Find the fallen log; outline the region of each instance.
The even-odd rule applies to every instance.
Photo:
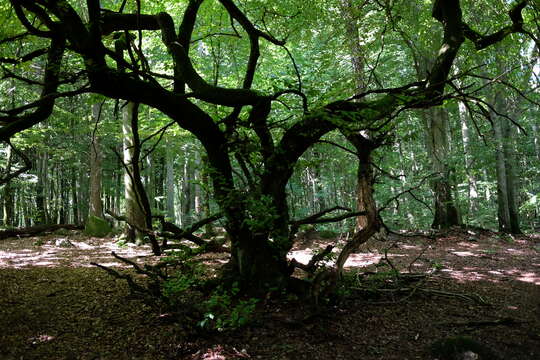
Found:
[[[14,237],[29,237],[34,236],[41,235],[53,232],[60,229],[71,230],[84,230],[83,226],[79,225],[69,224],[51,224],[49,225],[38,225],[30,227],[22,228],[9,229],[0,231],[0,240],[9,238]]]

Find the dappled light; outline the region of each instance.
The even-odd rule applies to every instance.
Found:
[[[420,330],[432,323],[431,317],[439,317],[447,321],[451,312],[459,317],[476,319],[481,311],[487,313],[479,317],[481,322],[522,321],[524,314],[532,310],[528,298],[517,294],[540,294],[539,259],[532,238],[523,237],[511,244],[482,238],[475,242],[462,241],[457,237],[440,238],[435,241],[419,238],[397,238],[384,242],[371,240],[350,256],[344,270],[355,274],[353,288],[360,286],[361,279],[387,279],[392,266],[399,270],[403,276],[410,274],[429,274],[427,284],[444,297],[430,297],[424,292],[401,303],[397,297],[394,305],[383,311],[397,311],[393,318],[402,319],[404,313],[422,317],[423,312],[412,312],[411,307],[426,307],[426,302],[434,304],[429,309],[430,319],[422,318],[410,337],[418,340],[440,330],[431,328],[425,331]],[[35,290],[21,292],[19,284],[8,291],[6,301],[20,311],[24,298],[40,303],[63,304],[80,285],[91,287],[80,290],[85,302],[94,300],[88,295],[103,297],[98,301],[104,305],[110,301],[115,301],[110,310],[100,309],[112,320],[98,320],[107,323],[116,324],[119,309],[127,307],[123,317],[139,316],[133,309],[133,303],[125,300],[127,294],[124,281],[115,281],[100,270],[90,265],[91,262],[130,273],[127,264],[110,255],[112,251],[139,264],[156,261],[149,246],[137,246],[118,243],[111,238],[91,238],[74,232],[68,235],[0,240],[0,270],[7,275],[5,281],[21,276],[32,279],[29,284],[23,283]],[[254,344],[261,340],[245,340],[251,344],[194,345],[189,348],[190,359],[233,359],[252,358],[253,353],[264,353]],[[337,306],[335,316],[347,316],[324,326],[345,333],[348,326],[354,329],[354,321],[371,327],[374,323],[380,324],[380,307],[376,305],[372,310],[368,305],[379,300],[361,299],[358,315]],[[289,253],[289,258],[307,264],[315,254],[319,253],[330,244],[337,245],[323,262],[324,266],[332,266],[340,246],[339,240],[314,238],[308,246],[300,244]],[[45,328],[32,331],[26,342],[30,346],[44,346],[64,341],[62,333]],[[270,315],[270,328],[276,327],[278,333],[268,336],[264,329],[259,339],[283,337],[280,324],[297,324],[285,310],[281,311],[282,305]],[[208,253],[201,255],[199,261],[209,267],[207,277],[215,279],[220,269],[228,260],[228,254]],[[482,301],[498,304],[507,313],[497,315],[493,321],[489,306],[466,303],[476,297]],[[94,329],[91,321],[87,332],[96,342],[101,340],[105,330]],[[171,318],[169,312],[149,317],[158,324],[168,324]],[[123,295],[114,300],[110,296],[113,285],[122,287]],[[87,303],[75,306],[74,312],[79,308],[98,309],[102,305]],[[70,306],[66,304],[57,311],[69,318],[77,315],[68,315]],[[59,239],[68,240],[72,247],[57,246]],[[110,281],[103,289],[99,284],[104,281]],[[164,325],[158,325],[154,331],[162,331]],[[327,334],[322,333],[318,335],[323,340]],[[86,278],[83,284],[81,276]]]
[[[124,244],[120,245],[110,238],[83,238],[79,235],[75,235],[72,239],[63,237],[59,238],[53,236],[49,236],[45,238],[26,238],[6,240],[0,241],[0,268],[52,267],[57,266],[82,267],[91,267],[90,261],[95,261],[99,262],[103,259],[105,266],[123,267],[127,265],[116,261],[111,262],[111,252],[115,252],[121,256],[133,259],[142,263],[152,255],[149,246],[136,246],[133,244]],[[73,247],[62,247],[54,245],[58,239],[68,239]]]

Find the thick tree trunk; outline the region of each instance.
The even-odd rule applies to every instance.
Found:
[[[363,216],[363,227],[356,231],[352,238],[344,247],[340,253],[336,262],[336,266],[337,274],[341,277],[344,265],[350,255],[359,248],[359,246],[367,241],[376,233],[380,230],[381,224],[376,204],[373,195],[373,179],[372,168],[370,162],[371,153],[375,147],[367,146],[363,146],[361,152],[358,152],[359,165],[358,176],[358,196],[362,198],[362,204],[366,207],[360,211],[365,211],[367,215]]]
[[[102,190],[102,165],[101,167],[102,157],[100,145],[100,140],[95,130],[93,130],[90,146],[90,190],[89,215],[101,218],[103,217],[102,196],[101,194]],[[96,104],[98,103],[92,105],[92,119],[94,124],[98,124],[101,113],[102,104]]]
[[[133,224],[141,228],[146,228],[145,214],[143,209],[143,205],[141,201],[141,197],[138,193],[135,181],[136,174],[134,174],[134,168],[137,164],[138,159],[134,159],[134,147],[132,119],[137,116],[138,104],[129,102],[125,106],[123,113],[123,161],[125,165],[124,181],[125,193],[125,215],[128,220],[128,224],[126,224],[126,233],[128,241],[142,243],[144,234],[133,228],[129,224]]]
[[[496,160],[498,213],[499,230],[506,233],[520,234],[519,218],[516,195],[516,181],[514,167],[516,163],[513,146],[515,145],[513,139],[513,132],[508,120],[498,115],[491,111],[490,115],[493,122],[493,130],[496,146]],[[498,91],[495,95],[493,103],[496,109],[500,109],[504,108],[504,100]]]
[[[360,25],[358,24],[359,20],[359,14],[361,9],[350,0],[341,0],[341,12],[345,22],[345,32],[353,69],[355,88],[355,94],[359,94],[365,91],[368,87],[365,70],[365,57],[364,50],[361,45],[361,39],[359,33]],[[364,161],[359,160],[357,171],[356,198],[357,211],[365,211],[372,205],[368,203],[372,200],[365,197],[371,190],[363,188],[368,184],[371,189],[372,179],[364,179],[366,175],[371,176],[372,172],[369,168],[371,164],[370,154]],[[364,141],[371,136],[367,133],[362,134],[348,134],[347,138],[355,148],[358,154],[365,153],[371,153],[372,149],[367,149],[363,147],[369,142]],[[368,226],[368,218],[365,216],[358,216],[356,223],[356,230],[358,231]]]
[[[431,183],[435,198],[434,201],[435,213],[432,228],[443,229],[460,224],[460,219],[452,195],[452,188],[450,182],[450,170],[446,163],[449,151],[447,130],[448,114],[446,110],[442,107],[437,107],[422,111],[423,118],[426,131],[426,145],[432,168],[435,174]]]
[[[357,210],[366,212],[375,205],[372,193],[373,179],[373,172],[371,166],[371,153],[374,149],[373,144],[368,137],[364,137],[358,133],[347,137],[349,141],[355,148],[356,152],[358,155],[357,180],[356,194],[357,206]],[[356,231],[359,231],[368,227],[370,220],[367,215],[363,216],[358,216],[356,220]]]

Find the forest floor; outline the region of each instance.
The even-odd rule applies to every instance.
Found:
[[[88,264],[92,261],[108,266],[122,266],[109,252],[114,251],[139,263],[153,260],[147,247],[119,247],[110,239],[89,238],[75,232],[39,237],[0,240],[0,359],[214,359],[324,359],[433,359],[428,349],[435,340],[463,334],[489,347],[502,359],[540,359],[540,234],[512,237],[486,231],[454,230],[430,239],[423,237],[396,237],[384,242],[372,241],[351,257],[347,265],[352,274],[357,270],[358,287],[362,284],[362,273],[376,274],[389,270],[384,264],[385,249],[389,247],[387,257],[395,268],[404,273],[433,272],[414,293],[379,296],[374,292],[349,292],[336,304],[319,307],[317,311],[296,301],[278,301],[270,299],[258,305],[254,321],[246,327],[234,331],[193,336],[181,331],[181,326],[131,296],[124,281],[116,281],[105,272]],[[291,256],[305,261],[311,252],[325,246],[330,241],[316,238],[303,239]],[[56,246],[58,238],[68,238],[75,247]],[[210,258],[216,263],[225,261],[222,254]]]

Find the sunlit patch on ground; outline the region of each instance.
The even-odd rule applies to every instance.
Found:
[[[382,256],[377,252],[371,252],[369,253],[355,253],[350,255],[345,264],[344,267],[365,267],[371,265],[377,264],[381,260]],[[310,248],[306,248],[302,250],[291,251],[288,256],[289,259],[294,259],[299,262],[307,265],[317,251]],[[332,265],[336,262],[332,261],[327,261],[325,265]]]
[[[450,253],[455,255],[458,256],[479,256],[479,255],[469,251],[451,251]]]
[[[184,339],[179,325],[154,314],[140,301],[130,297],[126,282],[113,280],[108,274],[90,265],[90,261],[113,267],[124,265],[111,255],[111,250],[138,263],[158,261],[159,257],[151,256],[149,247],[119,246],[110,239],[87,238],[81,235],[72,234],[63,237],[54,236],[0,241],[0,316],[0,353],[3,348],[13,349],[14,358],[52,359],[57,358],[78,358],[77,354],[90,354],[87,358],[119,359],[128,358],[161,359],[164,352],[170,358],[195,360],[256,358],[269,359],[314,359],[324,352],[322,359],[351,358],[376,359],[398,359],[405,351],[409,358],[427,358],[418,349],[427,347],[433,339],[468,330],[469,322],[492,322],[496,325],[474,328],[474,335],[487,343],[518,354],[507,359],[537,359],[533,351],[537,346],[538,323],[535,311],[540,293],[540,253],[536,248],[539,242],[515,240],[511,242],[480,236],[468,241],[468,235],[435,239],[421,238],[395,238],[385,242],[370,241],[349,257],[346,267],[358,270],[359,274],[381,272],[383,280],[390,269],[386,264],[386,256],[401,273],[431,274],[421,286],[440,293],[419,292],[409,297],[406,293],[379,298],[365,293],[351,294],[349,307],[330,308],[335,319],[321,317],[305,319],[305,314],[295,302],[289,309],[271,299],[259,305],[272,307],[272,313],[263,313],[261,325],[246,331],[217,335],[192,342]],[[307,264],[314,254],[323,250],[332,240],[318,239],[293,249],[290,257]],[[215,276],[220,265],[228,261],[228,253],[206,253],[198,259],[210,267],[208,276]],[[75,246],[67,248],[57,246],[59,239],[67,239]],[[491,306],[478,305],[472,298],[487,301]],[[397,343],[395,350],[384,351],[391,343]],[[378,301],[391,303],[389,307],[381,307]],[[472,296],[466,299],[448,294]],[[508,319],[510,326],[497,322]]]
[[[46,238],[32,238],[8,239],[0,241],[0,268],[52,267],[56,266],[87,267],[93,266],[89,262],[96,262],[101,263],[102,259],[107,266],[123,267],[126,266],[118,261],[111,261],[111,252],[114,251],[119,255],[136,261],[143,262],[146,258],[151,256],[151,251],[149,246],[138,246],[130,245],[119,246],[109,238],[84,238],[80,239],[61,237],[49,236]],[[56,240],[67,239],[74,246],[67,248],[56,246]]]

